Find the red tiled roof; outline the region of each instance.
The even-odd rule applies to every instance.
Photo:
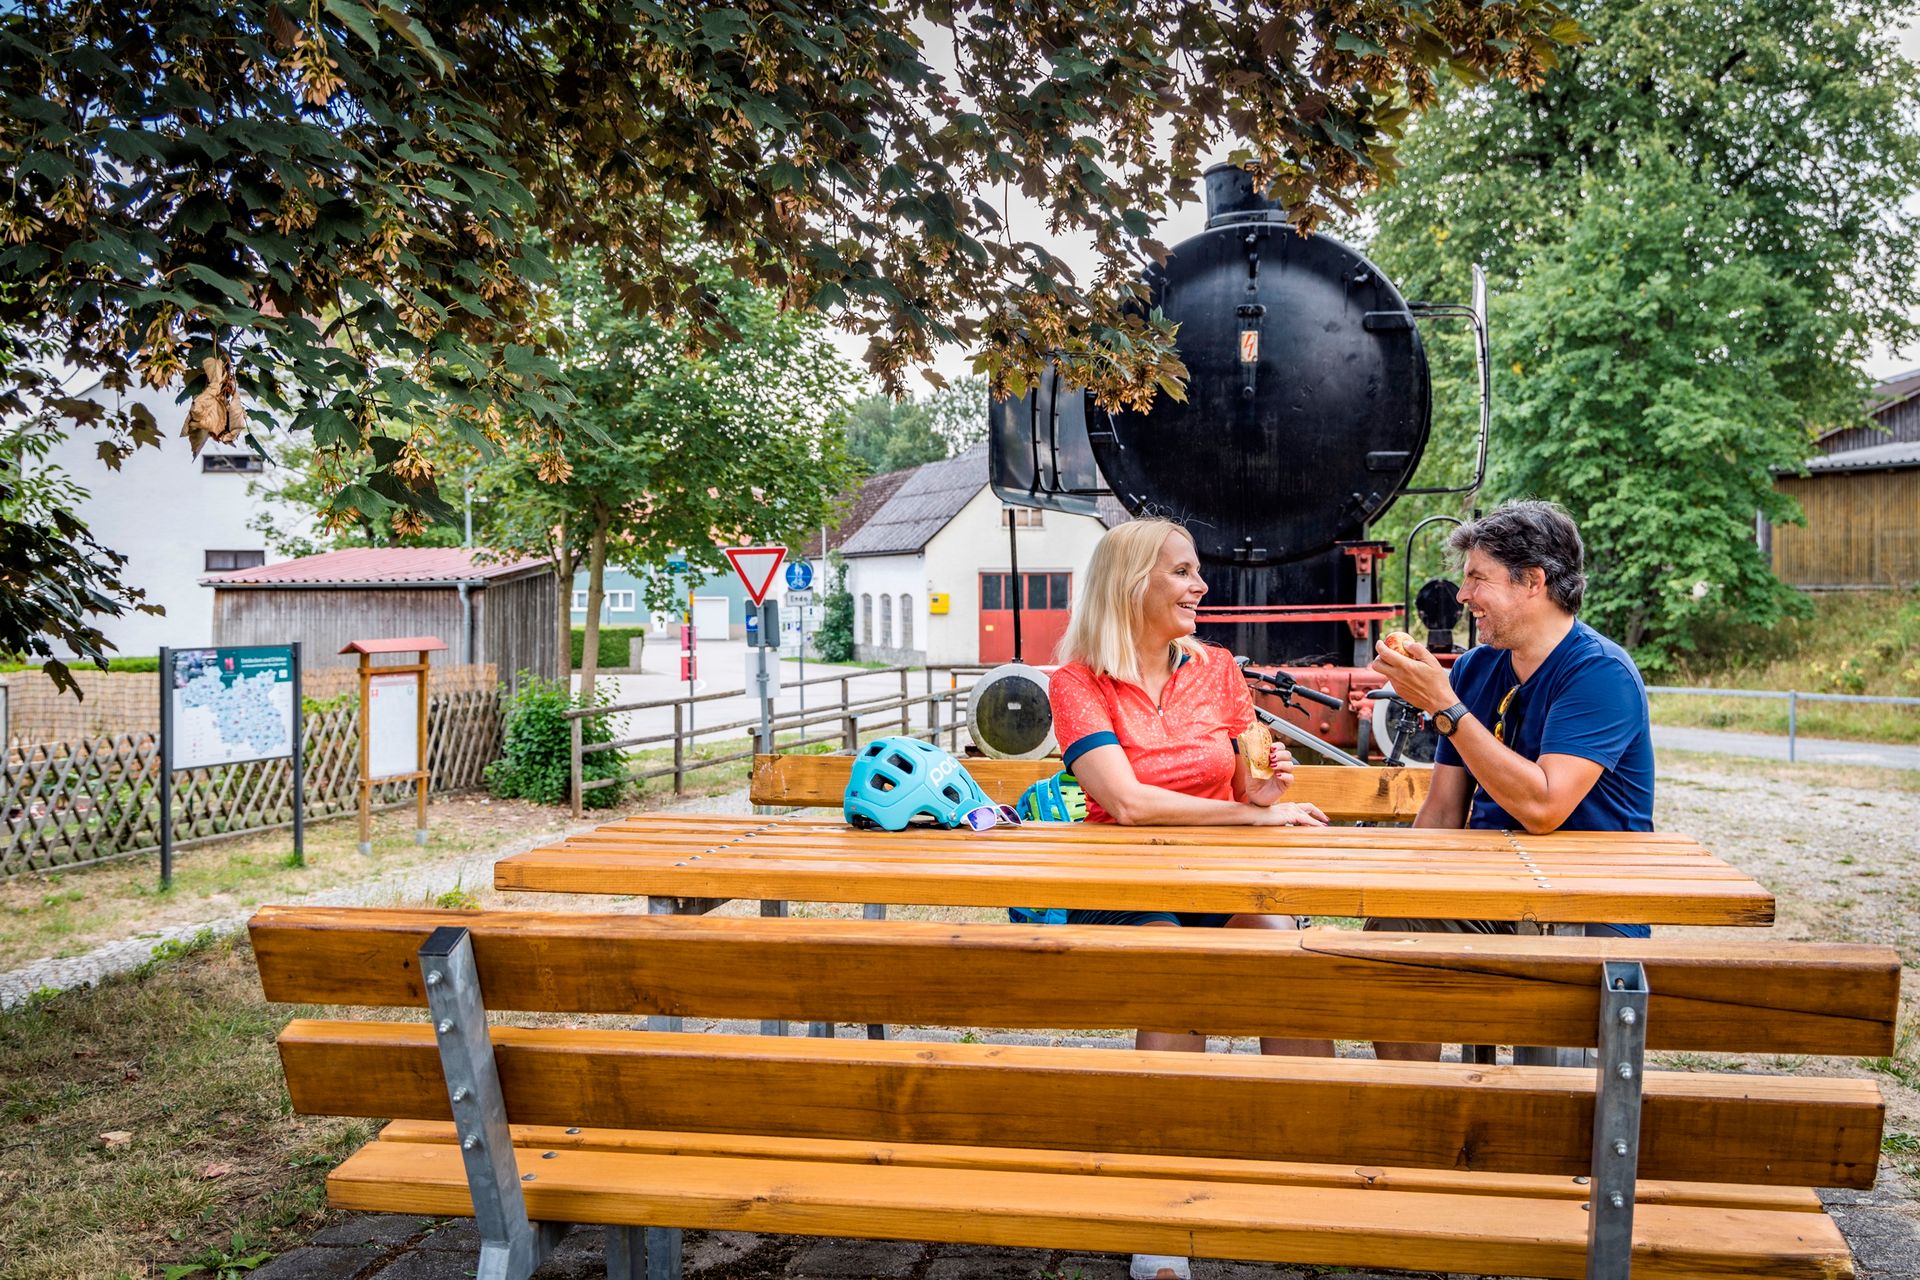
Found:
[[[346,585],[498,579],[545,567],[547,562],[538,558],[501,560],[482,548],[353,548],[294,559],[276,564],[211,575],[200,580],[214,587],[280,584]]]

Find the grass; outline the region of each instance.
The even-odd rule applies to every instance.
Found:
[[[177,851],[172,888],[160,890],[156,857],[152,855],[63,872],[26,875],[0,883],[0,970],[41,958],[80,954],[106,941],[191,923],[359,881],[402,867],[421,865],[498,846],[519,837],[564,829],[573,824],[567,812],[516,801],[489,801],[477,796],[436,798],[428,812],[429,845],[414,845],[412,808],[375,814],[372,857],[359,855],[357,821],[351,817],[308,825],[304,868],[293,865],[290,832],[278,831]]]
[[[1697,660],[1663,683],[1704,687],[1910,697],[1920,695],[1920,591],[1824,592],[1813,596],[1814,614],[1811,618],[1789,620],[1769,630],[1736,638],[1723,651]],[[1920,708],[1803,702],[1798,709],[1796,731],[1809,736],[1920,744]],[[1787,732],[1788,707],[1785,701],[1656,694],[1652,700],[1655,723],[1778,734]]]
[[[6,1138],[0,1172],[0,1273],[7,1280],[98,1280],[103,1277],[231,1276],[305,1239],[325,1221],[324,1180],[327,1171],[372,1134],[371,1122],[292,1117],[273,1038],[290,1017],[313,1011],[267,1006],[247,947],[208,934],[170,947],[139,971],[88,989],[41,997],[0,1016],[0,1119]]]

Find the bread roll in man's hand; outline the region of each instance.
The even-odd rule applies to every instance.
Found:
[[[1416,643],[1413,636],[1405,631],[1396,630],[1388,633],[1383,637],[1382,643],[1384,647],[1404,656],[1410,656],[1409,647]]]

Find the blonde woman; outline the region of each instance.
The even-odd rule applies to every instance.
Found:
[[[1272,747],[1273,778],[1252,779],[1234,739],[1254,721],[1252,698],[1230,653],[1196,640],[1197,608],[1207,591],[1191,536],[1172,520],[1142,519],[1116,526],[1097,545],[1057,658],[1062,665],[1050,676],[1050,697],[1064,764],[1078,778],[1088,801],[1087,821],[1137,825],[1326,825],[1327,816],[1314,805],[1281,802],[1291,778],[1292,759],[1282,744]],[[1074,910],[1067,923],[1177,927],[1298,928],[1292,916]],[[1130,1272],[1132,1280],[1189,1280],[1187,1258],[1137,1254]],[[1140,1030],[1135,1045],[1146,1050],[1205,1051],[1205,1036],[1196,1034]],[[1331,1041],[1262,1038],[1263,1053],[1332,1057]]]

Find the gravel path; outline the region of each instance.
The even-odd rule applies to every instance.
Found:
[[[220,936],[242,930],[253,912],[252,907],[105,944],[76,956],[39,960],[0,975],[0,1009],[12,1008],[42,990],[62,990],[91,983],[110,975],[130,970],[150,959],[156,947],[172,941],[187,940],[207,928]],[[552,832],[522,839],[502,848],[434,864],[409,867],[356,884],[325,891],[297,900],[304,905],[388,905],[406,902],[417,904],[459,887],[492,883],[492,864],[499,859],[558,839]],[[750,807],[745,790],[671,805],[672,812],[741,812]],[[563,834],[592,829],[606,819],[603,814]]]

